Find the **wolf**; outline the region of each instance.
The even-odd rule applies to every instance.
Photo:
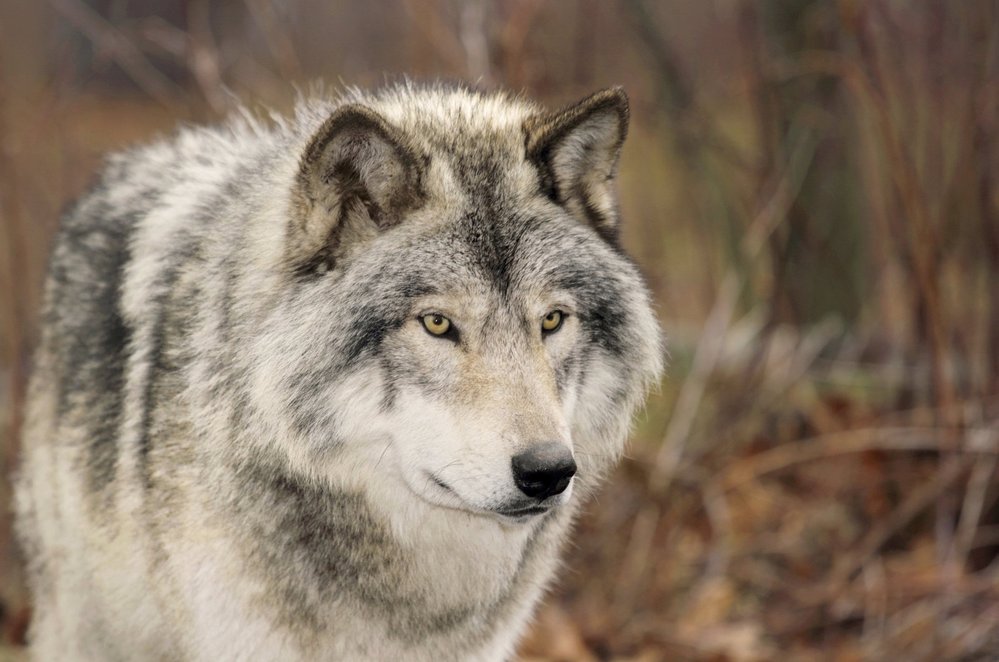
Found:
[[[606,89],[559,110],[548,110],[523,97],[453,85],[404,83],[369,92],[355,90],[302,98],[290,117],[240,115],[215,128],[184,127],[169,138],[110,156],[95,186],[64,218],[52,252],[16,487],[17,519],[35,605],[29,639],[34,660],[508,660],[557,566],[574,514],[619,457],[635,410],[663,370],[663,337],[642,275],[620,246],[615,174],[630,115],[623,91]]]

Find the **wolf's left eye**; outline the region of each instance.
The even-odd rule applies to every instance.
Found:
[[[452,325],[450,320],[446,317],[439,314],[434,313],[424,315],[420,318],[422,324],[428,333],[435,336],[442,337],[446,337],[452,330]]]
[[[547,335],[558,331],[562,325],[564,317],[563,311],[558,310],[553,310],[542,318],[542,332]]]

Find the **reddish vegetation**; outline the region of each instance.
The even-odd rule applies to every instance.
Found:
[[[287,109],[290,81],[331,80],[372,87],[390,73],[477,80],[485,87],[503,85],[557,103],[612,84],[625,85],[634,118],[620,173],[625,243],[650,278],[671,343],[671,374],[650,404],[626,460],[577,526],[564,571],[521,650],[524,660],[982,660],[999,658],[999,86],[999,13],[994,2],[769,0],[698,3],[643,0],[506,1],[408,0],[392,3],[157,1],[161,15],[143,15],[145,3],[54,0],[0,4],[0,386],[0,458],[7,470],[15,466],[17,431],[47,245],[61,208],[84,188],[104,153],[186,121],[212,121],[232,109],[227,92]],[[29,613],[9,529],[9,484],[0,480],[0,633],[9,644],[22,641]]]

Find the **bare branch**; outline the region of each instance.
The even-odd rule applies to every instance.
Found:
[[[132,41],[88,6],[77,0],[49,0],[50,4],[70,23],[100,49],[108,53],[141,89],[164,106],[175,106],[183,96],[183,90],[161,73]]]

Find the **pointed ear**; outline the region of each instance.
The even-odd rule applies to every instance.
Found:
[[[398,222],[404,213],[419,206],[423,199],[422,180],[424,164],[380,115],[361,105],[349,105],[339,109],[328,118],[312,138],[302,156],[292,195],[292,223],[288,249],[295,268],[309,270],[324,265],[329,266],[354,242],[374,235]]]
[[[527,157],[538,167],[543,188],[548,196],[578,218],[588,223],[610,242],[616,243],[618,232],[618,208],[613,184],[620,150],[627,132],[629,113],[628,98],[620,87],[598,92],[573,105],[556,112],[538,114],[527,119],[524,124]]]

